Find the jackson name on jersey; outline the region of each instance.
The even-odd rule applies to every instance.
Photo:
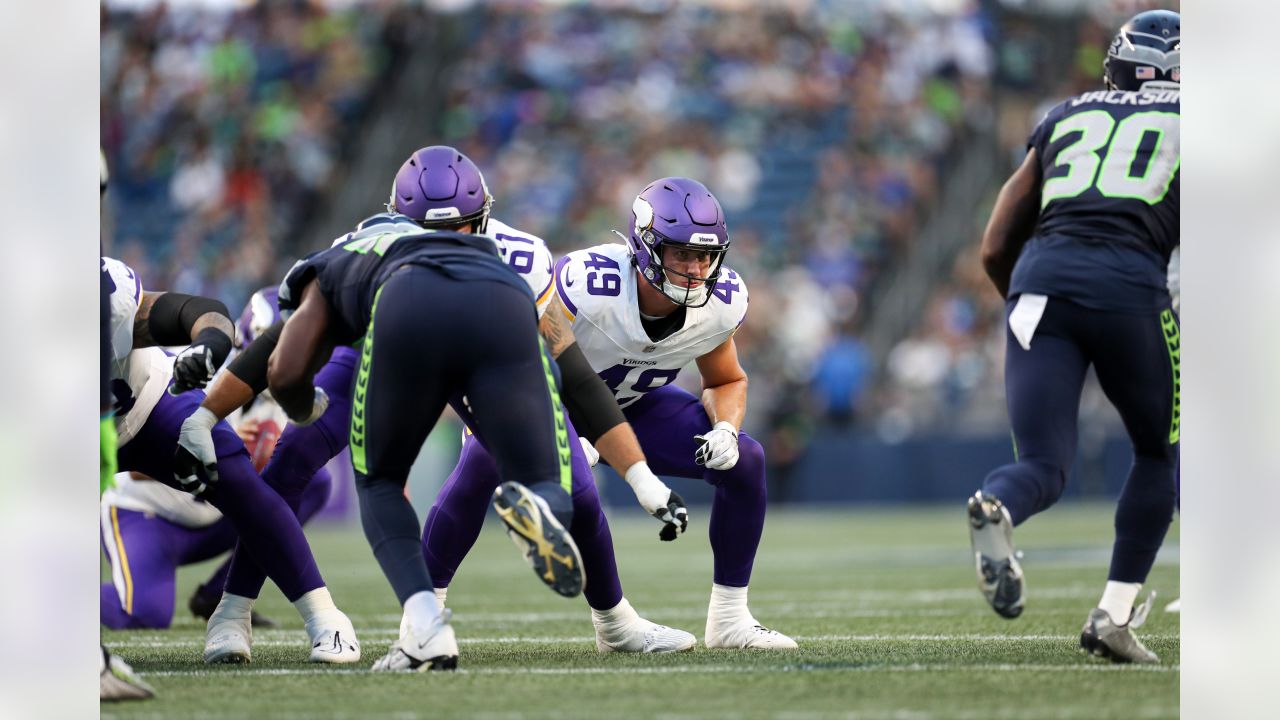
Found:
[[[637,278],[628,249],[623,244],[604,244],[571,253],[560,260],[556,267],[555,284],[578,343],[593,368],[611,389],[620,406],[627,407],[646,393],[671,383],[685,366],[719,346],[734,334],[745,318],[748,302],[747,286],[737,273],[725,266],[709,300],[703,307],[686,309],[686,319],[682,327],[661,340],[652,341],[643,326],[639,312]]]

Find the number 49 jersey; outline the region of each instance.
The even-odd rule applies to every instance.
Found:
[[[555,265],[555,287],[570,320],[577,342],[593,368],[612,390],[620,406],[627,407],[647,393],[671,383],[686,365],[716,348],[732,336],[745,318],[749,297],[745,284],[736,272],[725,267],[710,300],[703,307],[687,309],[684,326],[661,340],[652,341],[642,325],[639,312],[637,278],[628,249],[622,244],[605,244],[570,253]]]
[[[1108,90],[1083,93],[1052,108],[1031,134],[1027,146],[1036,151],[1043,179],[1040,214],[1034,236],[1022,251],[1011,282],[1010,295],[1034,293],[1063,297],[1096,309],[1146,313],[1169,303],[1164,271],[1173,248],[1179,246],[1180,90],[1128,92]]]

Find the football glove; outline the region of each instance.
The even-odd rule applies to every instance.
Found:
[[[626,472],[624,478],[632,488],[645,511],[663,523],[659,536],[662,541],[673,541],[688,528],[688,512],[684,500],[661,481],[649,468],[645,461],[634,463]]]
[[[180,487],[193,495],[198,496],[206,490],[208,486],[218,482],[217,460],[216,451],[211,432],[218,419],[213,412],[204,407],[200,407],[184,421],[181,427],[174,459],[175,478]]]
[[[592,467],[596,466],[598,464],[600,457],[599,453],[590,441],[580,435],[579,440],[587,460]]]
[[[203,344],[188,346],[176,356],[174,366],[174,380],[169,389],[170,393],[175,396],[192,389],[205,387],[216,370],[213,360],[213,353],[212,349]]]
[[[739,458],[738,433],[732,424],[724,421],[715,424],[711,430],[704,435],[695,435],[694,438],[699,442],[699,446],[695,452],[695,462],[711,470],[728,470],[734,467]]]

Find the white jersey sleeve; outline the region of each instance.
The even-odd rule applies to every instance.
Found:
[[[136,272],[121,261],[103,256],[101,262],[102,271],[106,273],[108,282],[110,311],[110,328],[113,357],[116,361],[122,359],[133,349],[133,330],[135,318],[143,296],[142,284]]]
[[[536,299],[538,318],[542,317],[550,303],[553,285],[553,267],[552,256],[544,241],[538,237],[515,229],[491,217],[484,235],[494,241],[503,260],[518,273],[528,284]]]
[[[725,267],[708,303],[701,307],[685,309],[686,317],[683,327],[657,341],[650,338],[641,321],[638,303],[638,276],[626,246],[608,243],[568,254],[556,264],[555,286],[578,343],[592,366],[610,388],[621,406],[625,407],[649,392],[671,383],[684,367],[715,349],[731,337],[745,318],[748,298],[745,284],[737,273]]]

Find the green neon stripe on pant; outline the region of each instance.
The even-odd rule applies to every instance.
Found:
[[[1178,323],[1172,311],[1166,309],[1161,314],[1160,318],[1164,337],[1169,354],[1171,364],[1173,393],[1172,416],[1169,438],[1170,444],[1178,444],[1180,437],[1180,333]]]
[[[564,490],[572,495],[572,477],[571,460],[572,456],[567,429],[554,375],[550,366],[545,341],[539,335],[540,351],[541,357],[550,397],[554,423],[559,462],[560,483]]]
[[[356,381],[351,419],[349,445],[353,466],[356,471],[367,475],[365,425],[365,403],[369,372],[371,367],[373,350],[374,324],[378,304],[383,287],[379,287],[375,294],[368,327],[363,344],[361,360]]]

